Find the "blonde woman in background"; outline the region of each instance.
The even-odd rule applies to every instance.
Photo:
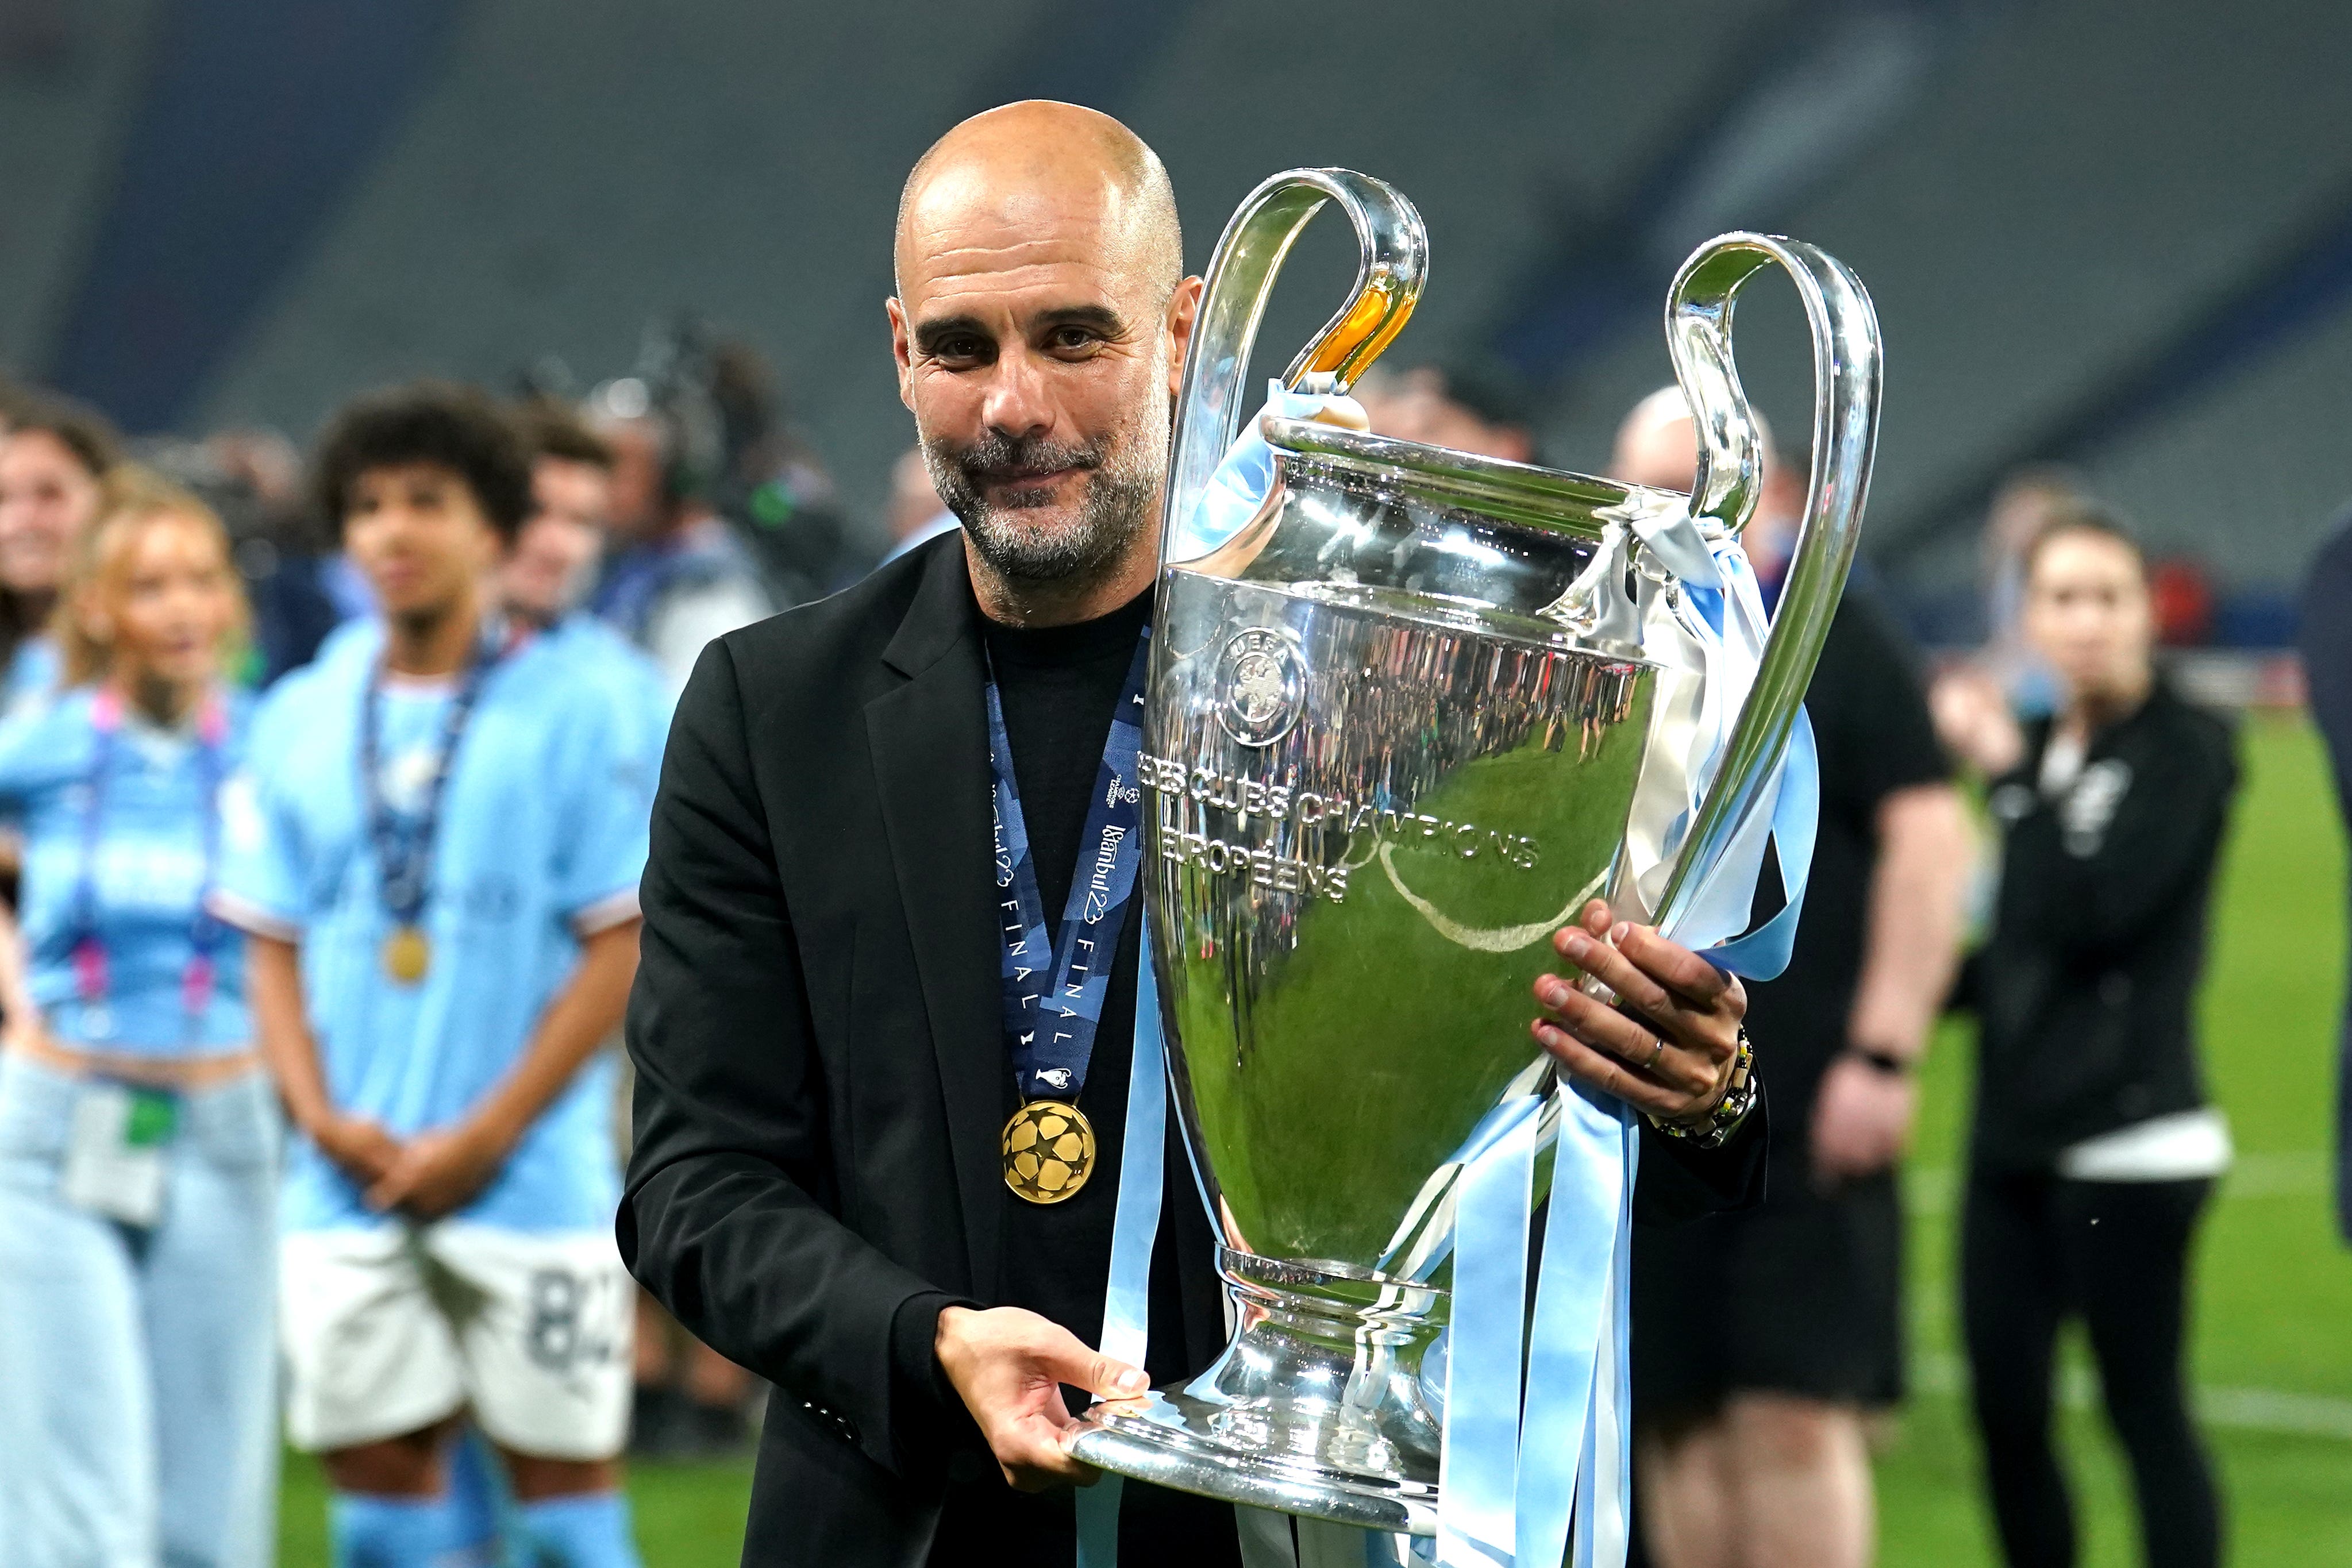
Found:
[[[247,704],[223,675],[245,635],[247,615],[221,522],[194,497],[143,471],[120,467],[105,484],[97,520],[70,551],[55,620],[65,691],[54,701],[0,725],[0,801],[22,814],[26,847],[20,905],[24,944],[9,955],[5,1051],[0,1051],[0,1568],[102,1563],[244,1568],[267,1562],[275,1453],[271,1406],[276,1109],[249,1031],[240,944],[204,910],[221,841],[222,785],[236,761]]]

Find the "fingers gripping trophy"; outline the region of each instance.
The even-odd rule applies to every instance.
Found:
[[[1286,392],[1342,395],[1407,322],[1426,273],[1420,215],[1389,185],[1345,170],[1299,170],[1265,181],[1233,216],[1213,256],[1177,412],[1141,758],[1150,956],[1174,1093],[1237,1325],[1223,1358],[1192,1383],[1096,1407],[1072,1452],[1105,1470],[1374,1532],[1435,1538],[1439,1561],[1545,1563],[1622,1561],[1624,1512],[1623,1289],[1637,1115],[1622,1103],[1559,1082],[1527,1032],[1528,988],[1553,963],[1552,937],[1595,896],[1696,947],[1738,935],[1767,839],[1777,836],[1784,884],[1801,889],[1811,824],[1801,702],[1851,563],[1876,430],[1880,345],[1868,297],[1843,265],[1801,242],[1736,233],[1703,245],[1675,277],[1665,316],[1670,350],[1705,449],[1692,496],[1470,455],[1284,414],[1280,394],[1258,421],[1264,498],[1240,517],[1206,504],[1232,471],[1250,350],[1280,263],[1304,225],[1328,203],[1345,212],[1361,242],[1356,293],[1288,368]],[[1757,503],[1763,448],[1730,355],[1732,303],[1744,283],[1775,263],[1795,279],[1814,334],[1816,401],[1809,506],[1778,614],[1766,625],[1734,542]],[[1528,1207],[1549,1197],[1544,1253],[1528,1268]]]

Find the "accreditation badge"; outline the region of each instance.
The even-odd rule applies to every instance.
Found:
[[[82,1084],[74,1107],[60,1187],[62,1197],[80,1208],[130,1225],[151,1228],[161,1218],[166,1194],[170,1146],[177,1132],[180,1108],[177,1097],[163,1091],[105,1082]]]

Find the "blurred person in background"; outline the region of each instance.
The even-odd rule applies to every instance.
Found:
[[[885,516],[886,529],[891,541],[883,560],[893,560],[931,538],[961,526],[940,497],[920,445],[909,449],[893,465],[889,497]]]
[[[572,654],[607,681],[617,711],[644,726],[630,746],[648,758],[659,758],[674,697],[659,666],[608,624],[577,610],[595,579],[611,507],[614,451],[584,421],[560,404],[541,401],[519,411],[519,427],[532,455],[532,509],[500,573],[500,595],[510,613],[559,638]],[[749,1438],[745,1407],[754,1383],[749,1374],[692,1338],[641,1288],[635,1291],[631,1452],[648,1457],[684,1458],[734,1451]]]
[[[530,510],[499,574],[498,599],[508,616],[551,638],[610,693],[616,722],[625,726],[624,754],[658,761],[674,700],[659,665],[614,629],[581,608],[596,578],[611,505],[614,454],[582,417],[561,404],[541,402],[525,407],[518,415],[518,430],[531,464]],[[654,769],[643,774],[644,810],[649,816]]]
[[[229,531],[233,554],[251,608],[254,631],[242,675],[253,685],[265,686],[312,658],[343,617],[325,578],[331,558],[320,522],[310,512],[299,454],[283,434],[266,428],[239,428],[214,433],[195,441],[152,440],[141,443],[142,459],[194,492],[217,513]]]
[[[2189,1251],[2200,1214],[2231,1157],[2227,1124],[2204,1096],[2190,1011],[2202,970],[2209,897],[2238,772],[2229,727],[2173,693],[2155,670],[2149,587],[2142,551],[2119,522],[2084,502],[2056,508],[2023,551],[2023,632],[2057,680],[2057,710],[2027,725],[2014,745],[2015,765],[1993,781],[1988,803],[2004,835],[2000,887],[1989,939],[1970,971],[1981,1043],[1962,1238],[1962,1311],[1983,1458],[2000,1539],[2011,1568],[2058,1568],[2076,1562],[2076,1528],[2051,1432],[2053,1356],[2061,1322],[2077,1314],[2086,1326],[2109,1419],[2130,1463],[2150,1568],[2210,1568],[2220,1560],[2220,1500],[2183,1386]]]
[[[777,609],[786,608],[824,596],[856,580],[871,562],[871,554],[852,545],[833,478],[818,453],[792,426],[782,382],[763,354],[740,340],[719,340],[700,355],[699,374],[721,429],[724,478],[712,500],[722,516],[739,520]]]
[[[771,613],[774,603],[749,552],[709,499],[725,461],[716,416],[692,398],[656,399],[645,380],[627,377],[602,387],[592,402],[594,428],[613,451],[610,547],[589,607],[655,659],[675,697],[709,640]]]
[[[58,399],[21,399],[0,434],[0,715],[13,713],[57,690],[59,656],[47,630],[65,566],[79,536],[94,522],[100,502],[100,483],[120,457],[120,443],[109,424],[95,413]]]
[[[1998,683],[2015,712],[2029,716],[2047,715],[2061,697],[2057,680],[2024,625],[2027,590],[2025,560],[2032,544],[2054,516],[2076,507],[2086,499],[2080,485],[2071,472],[2050,465],[2020,468],[2002,482],[1991,498],[1983,532],[1987,640],[1978,660]]]
[[[1459,363],[1452,366],[1423,365],[1394,374],[1376,377],[1359,395],[1376,434],[1520,463],[1539,462],[1533,394],[1521,379],[1501,365]]]
[[[1913,649],[1866,591],[1851,583],[1836,612],[1805,700],[1820,754],[1821,811],[1804,914],[1788,969],[1776,980],[1749,983],[1749,1012],[1778,1102],[1766,1196],[1760,1207],[1639,1234],[1633,1249],[1633,1358],[1641,1504],[1649,1554],[1664,1568],[1860,1568],[1874,1557],[1875,1519],[1864,1416],[1902,1397],[1902,1214],[1895,1177],[1916,1111],[1916,1071],[1957,966],[1962,889],[1973,852],[1965,813],[1933,731]],[[1643,401],[1619,430],[1611,472],[1618,479],[1688,492],[1694,486],[1696,438],[1682,392],[1671,386]],[[1805,502],[1804,474],[1768,450],[1760,502],[1741,539],[1770,603],[1788,568]]]
[[[271,1330],[278,1122],[247,1013],[241,953],[204,904],[220,858],[220,788],[244,741],[247,703],[226,675],[243,642],[247,616],[223,525],[196,498],[142,470],[121,465],[106,480],[97,524],[72,543],[57,619],[65,694],[0,726],[0,797],[23,812],[29,846],[21,893],[25,949],[2,948],[8,1008],[0,1073],[0,1525],[4,1568],[171,1563],[194,1568],[257,1568],[270,1560],[276,1464]]]
[[[324,1458],[336,1562],[347,1568],[422,1568],[492,1550],[489,1521],[448,1487],[449,1439],[467,1414],[495,1444],[513,1498],[511,1553],[553,1568],[635,1568],[618,1468],[627,1416],[631,1297],[611,1230],[618,1190],[611,1133],[612,1061],[596,1054],[616,1027],[635,962],[635,889],[646,832],[645,730],[562,641],[499,614],[495,579],[532,507],[530,458],[505,414],[474,392],[427,383],[361,399],[330,423],[316,466],[322,505],[383,609],[376,646],[316,661],[273,689],[256,716],[246,765],[232,790],[217,912],[246,931],[257,1031],[296,1130],[282,1204],[279,1307],[289,1437]]]
[[[2298,641],[2312,716],[2328,752],[2340,818],[2352,828],[2352,511],[2339,517],[2309,570],[2300,606]],[[2335,1197],[2339,1235],[2352,1244],[2352,986],[2347,986],[2347,1010],[2339,1037]]]
[[[1983,529],[1986,640],[1976,653],[1938,672],[1930,684],[1930,706],[1940,739],[1951,753],[1974,762],[1989,779],[1998,777],[2015,766],[2019,716],[2047,716],[2059,699],[2056,678],[2024,631],[2024,556],[2051,517],[2084,504],[2083,492],[2068,471],[2052,466],[2031,466],[2013,473],[1994,493]]]
[[[517,411],[517,423],[531,462],[531,511],[499,571],[499,597],[508,612],[541,630],[554,627],[584,602],[596,580],[612,511],[614,460],[612,447],[560,402],[532,402]]]

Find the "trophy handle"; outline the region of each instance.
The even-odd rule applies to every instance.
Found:
[[[1786,746],[1853,561],[1875,444],[1881,397],[1882,346],[1874,308],[1859,280],[1840,262],[1812,246],[1779,236],[1734,232],[1706,243],[1682,267],[1670,294],[1665,320],[1670,353],[1699,438],[1691,504],[1695,519],[1736,534],[1746,528],[1759,499],[1764,455],[1758,425],[1737,372],[1731,344],[1733,305],[1746,281],[1775,262],[1795,281],[1809,322],[1813,350],[1814,406],[1808,496],[1799,537],[1755,679],[1705,799],[1684,841],[1654,918],[1670,935],[1711,869],[1756,806]]]
[[[1409,201],[1383,181],[1343,169],[1298,169],[1274,175],[1254,189],[1230,219],[1213,254],[1187,357],[1174,422],[1174,448],[1163,509],[1162,563],[1177,520],[1187,517],[1234,438],[1244,413],[1243,378],[1275,279],[1297,235],[1328,201],[1337,201],[1355,228],[1360,246],[1360,267],[1349,300],[1301,350],[1285,372],[1284,384],[1294,388],[1311,378],[1327,378],[1318,389],[1344,394],[1403,327],[1416,304],[1426,274],[1427,239],[1421,217]]]

